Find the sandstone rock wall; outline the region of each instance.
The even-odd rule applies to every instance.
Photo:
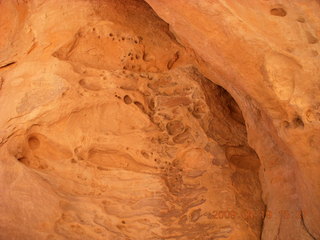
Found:
[[[315,1],[223,1],[109,0],[40,0],[16,1],[2,0],[0,4],[0,20],[2,37],[0,41],[0,200],[0,239],[93,239],[134,240],[179,239],[183,240],[236,239],[319,239],[319,200],[319,117],[317,111],[319,99],[319,31],[319,3]]]
[[[319,99],[319,28],[319,1],[276,1],[272,0],[240,1],[223,0],[219,1],[188,1],[146,0],[164,20],[170,24],[171,29],[183,44],[192,48],[199,56],[199,65],[205,75],[228,90],[240,106],[247,124],[249,143],[257,152],[261,160],[261,180],[263,184],[264,201],[272,213],[301,211],[301,219],[281,215],[264,221],[262,239],[320,239],[319,183],[319,115],[318,111]]]

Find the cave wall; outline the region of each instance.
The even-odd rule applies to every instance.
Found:
[[[315,1],[235,1],[97,0],[46,0],[4,1],[0,2],[0,20],[2,37],[0,41],[0,187],[1,193],[0,216],[0,239],[151,239],[209,239],[319,239],[319,168],[319,67],[319,3]]]
[[[264,200],[268,209],[274,216],[264,221],[262,239],[318,239],[320,232],[318,223],[320,219],[319,202],[319,129],[319,26],[319,1],[275,1],[271,0],[247,1],[233,1],[229,0],[213,1],[188,1],[146,0],[161,17],[169,23],[171,31],[175,34],[181,43],[193,49],[197,54],[199,67],[206,77],[226,88],[239,104],[247,124],[249,143],[257,152],[262,162],[261,173],[261,180],[263,184]],[[301,219],[293,217],[293,212],[301,212]]]

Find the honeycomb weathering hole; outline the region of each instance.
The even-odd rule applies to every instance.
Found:
[[[30,136],[28,139],[28,144],[30,148],[31,149],[33,150],[38,148],[40,145],[40,141],[37,137],[33,136]]]
[[[271,15],[283,17],[287,15],[287,12],[282,8],[272,8],[270,11],[270,13]]]
[[[132,102],[132,98],[131,100],[130,96],[126,95],[124,97],[124,102],[127,104],[131,104]]]

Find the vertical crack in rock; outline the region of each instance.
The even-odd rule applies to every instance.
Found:
[[[303,215],[303,213],[301,210],[301,221],[305,230],[313,240],[316,240],[317,238],[313,236],[311,232],[309,230],[305,223]]]

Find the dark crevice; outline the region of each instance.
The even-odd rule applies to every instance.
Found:
[[[0,69],[2,69],[10,66],[16,63],[15,61],[8,63],[2,66],[0,66]]]
[[[215,84],[210,80],[204,77],[200,77],[200,84],[205,96],[206,103],[210,111],[210,115],[208,119],[209,124],[205,129],[207,136],[213,139],[224,149],[227,163],[220,163],[216,161],[215,164],[223,166],[227,166],[233,169],[231,177],[232,184],[237,193],[236,196],[237,207],[245,212],[259,211],[265,211],[265,204],[263,203],[262,196],[261,184],[259,180],[259,176],[260,160],[255,151],[248,145],[245,119],[239,106],[236,101],[228,91],[221,86]],[[255,216],[246,220],[258,239],[262,234],[263,218]],[[201,114],[201,109],[200,107],[198,113]]]

